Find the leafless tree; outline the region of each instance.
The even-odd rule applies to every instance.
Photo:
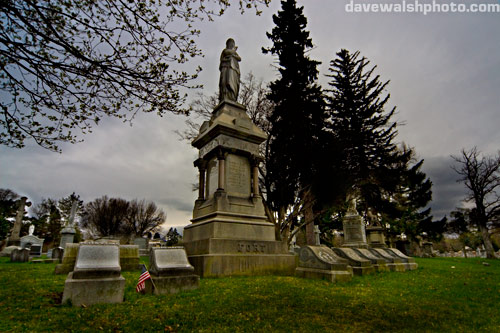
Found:
[[[459,165],[452,168],[460,175],[459,182],[463,182],[468,190],[468,194],[465,200],[475,204],[474,222],[476,223],[481,233],[486,250],[488,258],[496,258],[490,238],[489,228],[498,223],[500,215],[500,150],[496,156],[481,156],[481,153],[475,147],[469,150],[462,149],[460,156],[451,156]]]
[[[154,202],[146,202],[144,199],[140,201],[134,200],[130,203],[125,220],[125,227],[129,232],[130,235],[141,236],[150,231],[154,231],[158,226],[165,222],[166,218],[166,213],[162,210],[158,208]]]
[[[125,233],[124,226],[124,221],[126,220],[130,203],[124,199],[118,198],[109,198],[104,196],[86,204],[83,213],[82,211],[81,227],[86,229],[94,236],[113,236],[120,235]]]

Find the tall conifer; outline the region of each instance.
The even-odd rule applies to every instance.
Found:
[[[272,126],[266,151],[266,178],[267,202],[273,210],[278,212],[279,220],[283,220],[287,206],[292,204],[298,196],[304,195],[304,190],[310,183],[315,174],[315,162],[318,156],[318,145],[320,141],[320,134],[324,120],[324,100],[320,86],[316,84],[318,73],[317,67],[320,63],[309,58],[306,52],[313,47],[312,41],[306,28],[307,20],[303,13],[303,7],[297,7],[296,0],[285,0],[281,2],[281,10],[273,18],[275,26],[267,36],[274,44],[268,48],[263,48],[263,52],[275,55],[278,59],[279,78],[270,84],[270,93],[268,98],[276,105],[269,119]]]

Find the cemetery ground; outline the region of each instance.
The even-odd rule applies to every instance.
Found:
[[[127,332],[204,331],[208,332],[261,331],[311,332],[332,331],[440,331],[482,331],[500,332],[500,260],[445,258],[416,259],[419,266],[415,271],[383,273],[353,278],[351,282],[334,284],[323,281],[277,276],[216,278],[201,279],[199,289],[167,296],[142,295],[134,291],[140,272],[122,272],[126,282],[124,303],[118,304],[102,304],[79,308],[60,303],[66,275],[53,275],[55,264],[10,263],[8,258],[0,258],[0,332],[61,332],[68,331],[87,332],[100,331]]]

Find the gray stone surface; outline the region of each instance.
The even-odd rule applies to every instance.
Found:
[[[148,243],[148,239],[141,237],[136,237],[133,242],[135,243],[133,244],[139,246],[139,254],[140,256],[144,256],[149,255]]]
[[[434,251],[433,248],[433,243],[431,242],[423,242],[422,244],[423,250],[423,254],[422,256],[427,258],[434,257],[435,257]]]
[[[343,248],[333,248],[333,250],[338,256],[343,258],[347,260],[352,268],[355,275],[364,275],[374,273],[375,269],[372,265],[370,260],[361,257],[354,249],[342,247]]]
[[[366,239],[365,224],[361,216],[356,213],[348,212],[343,218],[344,242],[341,247],[345,247],[366,248],[368,247]]]
[[[154,284],[154,294],[171,294],[186,290],[192,290],[198,288],[199,284],[199,276],[194,273],[194,267],[189,263],[186,252],[183,247],[175,247],[171,248],[152,248],[150,254],[150,267],[149,271]]]
[[[375,226],[371,226],[366,228],[366,231],[368,243],[370,247],[375,248],[383,248],[387,247],[385,240],[384,229],[383,227]]]
[[[67,226],[61,230],[61,238],[59,247],[64,248],[62,249],[66,248],[66,244],[75,242],[74,241],[74,237],[76,233],[76,232],[75,228],[71,226]]]
[[[191,144],[199,150],[199,157],[194,163],[200,170],[199,197],[194,206],[192,224],[184,228],[183,242],[190,261],[195,269],[195,273],[203,277],[214,276],[276,274],[293,275],[295,270],[295,256],[288,253],[288,248],[276,240],[274,226],[267,218],[258,187],[259,144],[266,139],[266,134],[253,123],[246,113],[245,106],[226,99],[214,109],[211,119],[201,126],[199,134]]]
[[[54,259],[59,260],[57,261],[62,262],[62,260],[64,256],[64,248],[60,247],[58,247],[53,249],[52,248],[51,258]]]
[[[300,249],[298,267],[296,268],[295,275],[299,277],[315,279],[321,279],[333,282],[351,281],[353,273],[351,266],[349,266],[347,260],[338,257],[330,248],[323,246],[305,246]]]
[[[125,283],[125,279],[121,275],[121,271],[119,258],[119,246],[111,244],[81,244],[78,250],[78,254],[73,272],[69,273],[65,282],[65,286],[63,296],[63,304],[69,300],[73,306],[89,305],[100,303],[118,303],[123,301]]]
[[[119,252],[119,246],[115,245],[93,245],[81,244],[78,253],[77,259],[75,264],[73,278],[76,279],[92,278],[111,277],[115,277],[120,276],[121,270]]]
[[[43,246],[44,239],[38,238],[37,236],[31,235],[27,235],[20,238],[20,246],[23,248],[27,247],[31,248],[35,245],[40,247],[40,250]]]
[[[361,257],[370,261],[375,270],[380,272],[385,271],[389,271],[390,269],[387,264],[387,261],[382,258],[374,256],[368,249],[353,248],[354,251]]]
[[[19,249],[21,248],[16,248],[11,252],[10,257],[11,262],[29,262],[30,254],[30,250],[29,248],[25,248]]]
[[[395,248],[383,248],[385,249],[381,249],[390,255],[401,259],[405,265],[406,269],[409,270],[414,270],[419,266],[416,263],[414,258],[406,256],[399,250]]]
[[[66,279],[62,302],[64,304],[70,301],[73,306],[85,306],[102,303],[119,303],[123,302],[125,282],[125,278],[121,276],[110,278],[90,279],[73,279],[73,272],[71,272]]]
[[[120,265],[122,271],[129,271],[140,270],[140,266],[139,247],[138,245],[120,245]]]
[[[20,232],[24,215],[26,203],[27,203],[27,197],[22,197],[17,201],[18,203],[18,207],[15,221],[10,233],[7,244],[8,246],[12,245],[16,246],[20,246]]]
[[[73,271],[77,256],[80,244],[76,243],[67,243],[66,246],[61,264],[56,265],[55,272],[53,273],[58,274],[67,274],[72,271]]]
[[[387,261],[388,264],[387,264],[391,271],[397,271],[402,272],[406,270],[406,267],[403,262],[401,258],[394,256],[389,255],[383,248],[375,248],[371,249],[367,249],[377,257],[381,258]]]

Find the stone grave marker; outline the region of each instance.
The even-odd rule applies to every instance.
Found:
[[[132,271],[140,269],[139,260],[140,262],[139,251],[139,245],[120,245],[120,264],[122,271]]]
[[[364,275],[374,273],[375,269],[372,265],[370,260],[363,258],[356,252],[351,248],[347,248],[341,247],[343,248],[333,248],[333,251],[339,256],[343,258],[348,260],[349,263],[352,268],[355,275]]]
[[[299,263],[296,269],[295,275],[302,278],[321,279],[333,282],[339,282],[350,281],[352,278],[353,272],[351,267],[345,259],[340,258],[329,248],[325,246],[304,246],[300,248],[299,257]]]
[[[74,271],[69,273],[66,279],[62,302],[64,303],[70,300],[73,306],[78,306],[95,304],[100,303],[119,303],[123,301],[125,283],[125,279],[121,275],[121,270],[119,258],[119,246],[115,245],[101,244],[81,244],[79,249]]]
[[[62,261],[64,254],[64,248],[60,247],[59,247],[52,249],[51,258],[54,259],[58,260],[60,262]]]
[[[30,253],[30,249],[28,248],[16,248],[11,252],[10,257],[11,262],[29,262]]]
[[[407,270],[415,270],[418,266],[418,264],[416,263],[414,258],[406,256],[399,250],[395,248],[384,248],[383,251],[386,251],[389,255],[393,255],[396,257],[401,259],[405,265]]]
[[[370,261],[372,264],[376,271],[388,271],[391,269],[388,265],[387,261],[382,258],[377,257],[371,253],[368,249],[364,249],[354,248],[352,249],[361,257]]]
[[[403,262],[401,258],[394,256],[389,255],[383,248],[371,248],[373,249],[368,249],[371,253],[378,257],[382,258],[388,261],[388,265],[390,269],[396,271],[400,272],[404,272],[406,269],[406,267]]]
[[[171,294],[186,290],[192,290],[198,288],[199,284],[199,276],[194,274],[194,267],[189,263],[187,255],[184,248],[180,247],[174,247],[170,248],[152,248],[150,254],[150,267],[149,271],[154,284],[154,294]]]

